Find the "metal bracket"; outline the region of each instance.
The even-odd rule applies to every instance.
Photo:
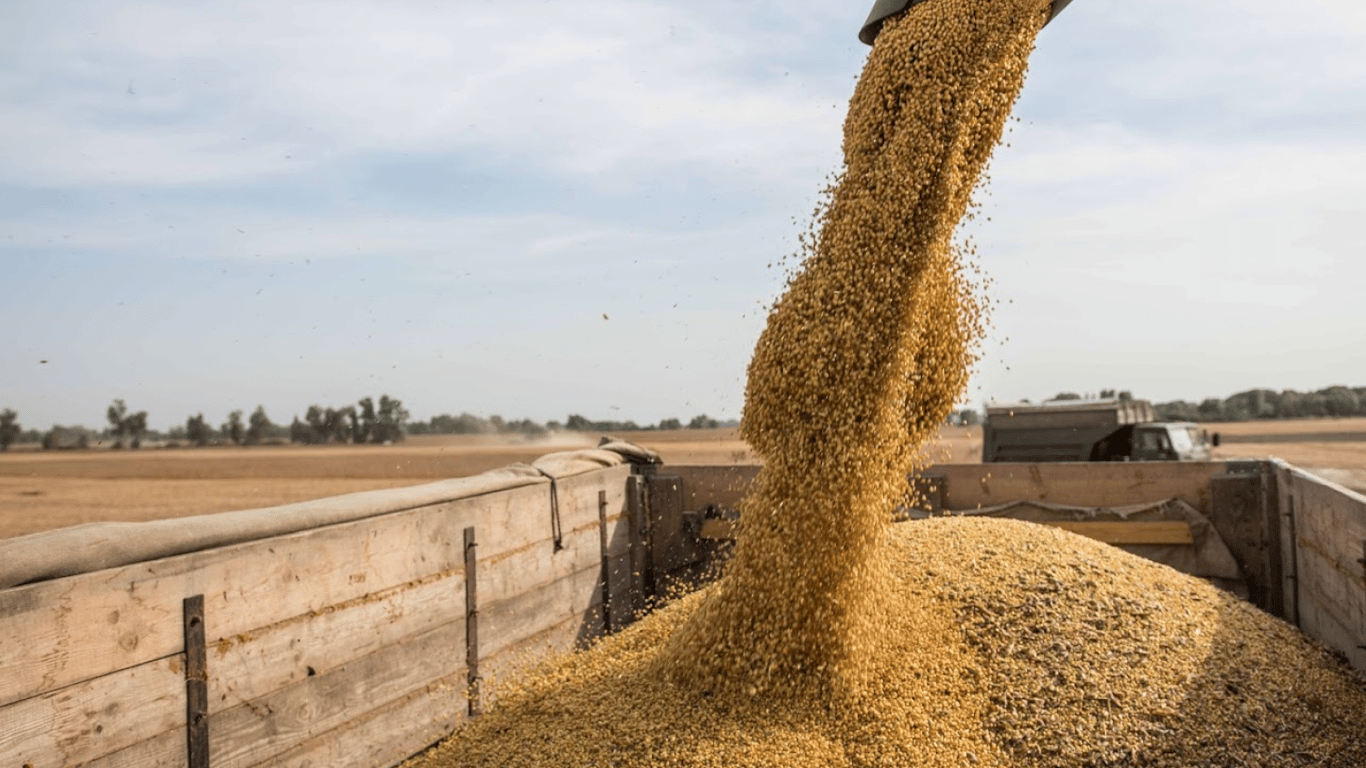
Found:
[[[613,631],[611,611],[611,578],[608,535],[606,518],[608,503],[606,490],[599,490],[598,497],[598,512],[600,540],[601,574],[601,609],[602,631],[604,635],[609,634]]]
[[[188,768],[209,768],[209,725],[207,679],[207,658],[204,619],[204,596],[200,594],[183,599],[183,623],[185,658],[187,761]]]
[[[474,527],[466,527],[464,531],[464,567],[466,602],[466,651],[468,715],[473,718],[481,714],[482,706],[480,695],[478,624],[476,535]]]

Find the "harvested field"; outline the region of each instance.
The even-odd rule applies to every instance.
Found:
[[[1217,459],[1277,457],[1356,491],[1366,493],[1366,418],[1342,418],[1222,423],[1205,425],[1209,432],[1219,432],[1223,444],[1213,452]]]
[[[549,442],[515,442],[483,436],[418,436],[394,446],[299,446],[112,451],[105,450],[42,452],[25,445],[0,455],[0,539],[89,522],[150,520],[272,506],[365,490],[396,487],[474,474],[559,450],[596,444],[597,435],[562,435]],[[1366,492],[1366,418],[1210,424],[1207,428],[1222,435],[1226,444],[1215,450],[1216,459],[1278,457],[1355,490]],[[660,452],[668,464],[689,465],[753,464],[761,462],[733,427],[708,430],[645,431],[618,436]],[[976,463],[981,459],[981,427],[943,427],[928,452],[933,462]]]
[[[547,453],[593,444],[589,437],[571,434],[551,441],[518,441],[476,436],[419,436],[394,446],[282,446],[124,451],[97,450],[52,452],[18,451],[0,454],[0,539],[90,522],[151,520],[266,507],[373,489],[391,488],[474,474],[513,463],[529,461]]]

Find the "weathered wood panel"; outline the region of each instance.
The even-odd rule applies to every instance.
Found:
[[[461,532],[466,524],[478,524],[485,552],[496,552],[538,537],[545,524],[526,511],[548,508],[548,484],[541,484],[271,539],[41,583],[0,592],[0,688],[0,705],[181,652],[182,639],[179,616],[184,596],[205,593],[207,637],[211,643],[429,575],[461,567]]]
[[[225,710],[212,717],[210,747],[214,768],[234,768],[253,765],[280,753],[313,736],[343,724],[360,714],[406,695],[437,680],[460,675],[464,668],[464,621],[455,621],[398,643],[387,645],[374,653],[280,689],[264,697]]]
[[[464,617],[464,579],[461,571],[445,571],[352,601],[219,641],[209,649],[210,713],[215,713],[264,696],[275,690],[327,672],[393,644]]]
[[[185,684],[182,654],[151,662],[17,702],[0,708],[0,753],[6,766],[59,766],[75,765],[127,748],[170,729],[181,728],[181,764],[184,760]]]
[[[185,725],[182,721],[172,730],[160,733],[126,748],[80,764],[82,768],[185,768],[187,761],[187,734]]]
[[[758,475],[760,467],[756,465],[738,465],[734,466],[668,466],[665,472],[679,477],[682,489],[682,501],[684,510],[698,510],[710,503],[729,509],[737,509],[741,501],[748,492],[749,487]]]
[[[1025,499],[1080,506],[1120,506],[1178,497],[1207,515],[1210,510],[1209,477],[1227,473],[1223,462],[1105,462],[1094,463],[935,465],[925,471],[944,476],[944,506],[953,510],[971,510]]]
[[[416,698],[405,686],[425,687],[451,674],[447,667],[426,675],[423,666],[405,663],[379,671],[383,658],[464,614],[461,531],[467,523],[480,528],[479,566],[496,633],[501,615],[513,634],[486,648],[486,655],[557,626],[570,639],[584,632],[585,612],[600,600],[602,564],[598,492],[606,492],[610,551],[619,555],[620,595],[631,600],[629,569],[630,521],[625,515],[627,465],[557,480],[564,549],[553,552],[549,482],[238,545],[0,591],[0,720],[0,755],[36,764],[180,765],[185,753],[180,603],[188,593],[206,595],[214,764],[243,765],[299,746],[336,718],[354,719],[366,708]],[[464,659],[459,649],[432,655]],[[386,688],[367,688],[381,678]]]
[[[1180,545],[1190,545],[1194,543],[1190,523],[1183,521],[1038,521],[1042,524],[1059,528],[1108,544],[1142,545],[1147,544]]]
[[[1366,586],[1366,497],[1286,465],[1281,465],[1279,484],[1285,499],[1283,512],[1294,512],[1293,518],[1287,521],[1294,532],[1293,551],[1288,553],[1293,570],[1287,565],[1286,572],[1296,578],[1287,581],[1292,595],[1287,603],[1294,611],[1301,627],[1307,634],[1343,652],[1357,668],[1366,669]]]
[[[258,764],[256,768],[390,768],[448,735],[465,720],[465,678],[462,672],[432,683],[375,709],[366,712],[339,726],[308,739],[293,748]]]

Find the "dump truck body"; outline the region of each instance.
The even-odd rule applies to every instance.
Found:
[[[1055,401],[1041,405],[1024,404],[988,406],[983,431],[983,462],[1120,461],[1201,461],[1210,459],[1210,447],[1204,432],[1194,423],[1157,421],[1151,403],[1140,400]]]

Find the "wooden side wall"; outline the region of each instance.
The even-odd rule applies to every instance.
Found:
[[[512,667],[520,657],[583,642],[603,630],[604,532],[614,625],[622,623],[633,601],[626,491],[629,465],[559,479],[560,548],[552,536],[550,483],[542,483],[302,532],[0,591],[0,764],[41,768],[78,765],[156,768],[187,765],[186,690],[182,601],[192,595],[204,595],[207,654],[210,765],[219,768],[258,766],[383,766],[396,764],[453,730],[467,710],[465,528],[475,528],[479,675],[487,680]]]
[[[1282,559],[1284,563],[1284,617],[1299,626],[1303,631],[1345,654],[1356,668],[1366,670],[1366,497],[1291,466],[1278,462],[1276,473],[1280,499]]]
[[[1305,633],[1344,653],[1358,669],[1366,670],[1366,497],[1278,461],[1248,462],[1151,462],[934,465],[921,472],[914,483],[934,509],[971,510],[1025,499],[1080,506],[1121,506],[1179,497],[1209,517],[1248,577],[1250,597],[1256,605],[1301,627]],[[650,512],[656,540],[671,542],[663,557],[656,555],[657,568],[677,569],[707,554],[702,546],[684,541],[688,515],[713,504],[729,511],[738,507],[759,468],[746,466],[663,467],[649,482],[656,488]]]
[[[927,468],[921,474],[927,478],[943,478],[943,507],[954,510],[970,510],[1025,499],[1070,505],[1097,506],[1119,506],[1179,497],[1208,516],[1211,508],[1209,482],[1211,476],[1226,474],[1225,462],[1126,462],[1068,463],[936,465]]]

